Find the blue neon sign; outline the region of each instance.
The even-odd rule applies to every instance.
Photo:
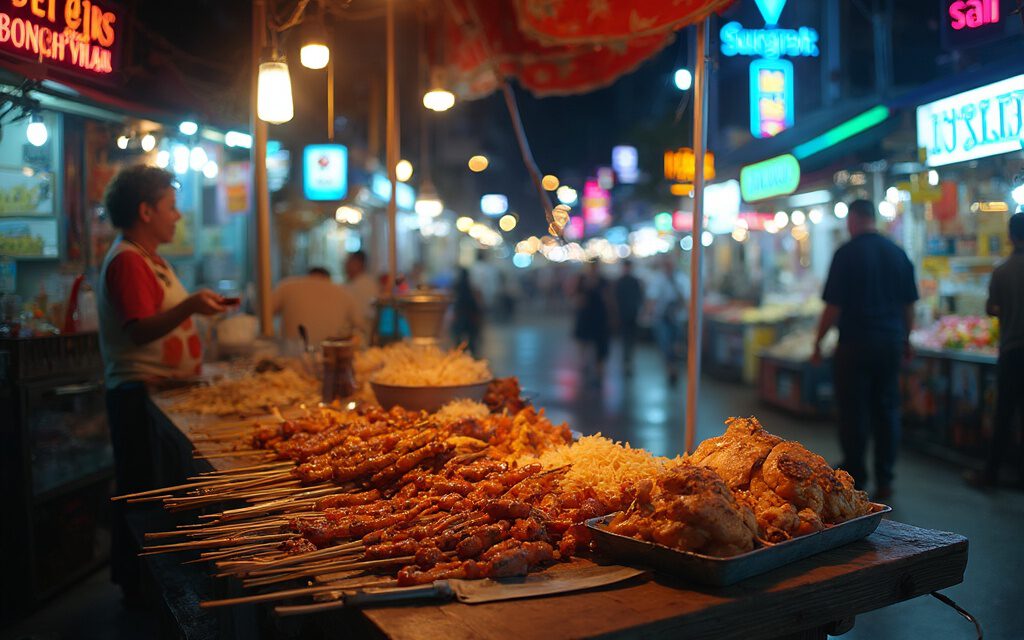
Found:
[[[304,194],[308,200],[317,201],[331,201],[342,200],[347,195],[348,183],[347,149],[344,145],[330,144],[306,145],[303,154],[303,178]]]
[[[733,21],[723,26],[720,32],[721,46],[722,53],[727,56],[755,56],[772,59],[783,57],[819,57],[818,41],[819,37],[817,30],[809,27],[800,27],[796,29],[746,29],[737,22]]]
[[[749,78],[750,108],[750,131],[757,138],[773,137],[794,124],[794,75],[793,64],[787,60],[758,59],[751,62]]]

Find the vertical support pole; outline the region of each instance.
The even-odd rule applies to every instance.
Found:
[[[329,142],[333,142],[335,134],[335,114],[334,116],[335,106],[334,73],[334,57],[333,52],[328,61],[327,76],[327,136]]]
[[[696,27],[696,40],[694,84],[694,112],[693,135],[695,170],[692,234],[693,241],[691,253],[689,318],[687,352],[687,366],[685,442],[686,452],[692,452],[694,448],[697,418],[697,408],[701,363],[701,341],[703,307],[702,274],[702,244],[704,196],[704,163],[706,152],[707,115],[708,111],[707,82],[707,46],[710,17],[705,17]]]
[[[268,134],[267,123],[260,120],[257,114],[257,95],[259,68],[262,52],[266,45],[266,0],[253,0],[252,39],[252,72],[250,105],[251,109],[250,120],[253,133],[253,142],[250,159],[253,170],[253,177],[256,229],[256,275],[258,308],[262,335],[269,337],[273,335],[273,318],[271,304],[270,219],[270,208],[266,161],[267,138]]]
[[[399,153],[396,74],[395,69],[396,46],[395,39],[395,15],[394,0],[386,0],[386,38],[387,54],[386,121],[386,155],[387,173],[391,186],[391,191],[387,209],[388,231],[388,259],[389,279],[388,288],[382,294],[385,299],[391,299],[394,290],[397,274],[397,183],[396,166],[399,159]]]

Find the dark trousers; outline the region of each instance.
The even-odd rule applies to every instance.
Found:
[[[869,441],[874,440],[873,452],[875,483],[876,487],[889,487],[893,479],[893,470],[900,440],[900,403],[899,376],[903,347],[898,344],[839,344],[834,359],[834,379],[839,419],[840,442],[844,458],[842,465],[854,478],[858,487],[862,488],[867,484],[868,474],[865,459]]]
[[[997,403],[991,444],[985,470],[985,474],[993,480],[998,480],[1000,466],[1014,430],[1021,423],[1017,420],[1024,419],[1024,347],[1000,354],[997,366]],[[1021,478],[1024,478],[1024,469],[1020,469]]]
[[[148,391],[143,383],[127,383],[106,392],[106,404],[114,456],[116,490],[118,494],[132,493],[156,488],[156,459],[154,443],[154,429],[150,415],[147,410]],[[131,506],[119,501],[114,504],[112,529],[111,574],[113,582],[119,584],[126,593],[138,593],[141,586],[141,564],[137,555],[139,550],[127,524],[125,510]]]

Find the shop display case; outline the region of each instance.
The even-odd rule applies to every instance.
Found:
[[[0,411],[5,417],[2,436],[5,443],[0,478],[8,504],[2,535],[5,548],[21,551],[8,557],[0,584],[3,594],[1,615],[5,620],[54,594],[104,563],[109,555],[109,498],[112,492],[113,459],[105,411],[102,371],[96,334],[73,335],[0,340]]]

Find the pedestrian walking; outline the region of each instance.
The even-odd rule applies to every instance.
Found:
[[[686,306],[688,297],[686,287],[677,278],[673,262],[667,258],[662,264],[651,285],[648,303],[652,325],[659,348],[663,354],[669,385],[675,385],[678,381],[683,331],[686,320]]]
[[[456,344],[465,342],[470,353],[477,357],[479,350],[479,341],[483,323],[483,303],[481,293],[472,284],[469,272],[465,267],[460,267],[453,291],[453,312],[452,331],[453,339]]]
[[[593,383],[602,380],[610,345],[611,303],[608,283],[600,274],[598,261],[590,262],[577,281],[575,298],[576,312],[574,336],[581,345],[584,368]]]
[[[900,439],[900,404],[899,375],[902,359],[910,355],[909,335],[913,322],[913,307],[918,297],[913,266],[903,250],[877,231],[874,206],[868,200],[857,200],[849,204],[847,226],[851,239],[837,250],[833,258],[822,297],[826,305],[819,322],[812,362],[821,362],[821,341],[832,326],[838,325],[839,341],[834,357],[834,380],[839,416],[839,433],[843,459],[839,465],[853,476],[858,487],[863,489],[869,481],[865,458],[869,442],[873,439],[874,499],[883,500],[891,496],[895,465]]]
[[[979,472],[969,472],[966,477],[968,482],[980,488],[994,487],[998,484],[1001,464],[1015,428],[1019,427],[1024,416],[1024,213],[1016,213],[1009,218],[1009,235],[1014,248],[1012,255],[992,272],[985,312],[999,319],[999,355],[997,365],[997,396],[992,438],[984,469]],[[1018,481],[1024,480],[1024,465],[1018,468]]]
[[[614,288],[615,305],[619,332],[622,342],[623,364],[623,371],[625,375],[632,375],[635,346],[639,329],[638,320],[644,301],[644,291],[643,284],[633,273],[633,265],[631,260],[627,259],[622,261],[622,273],[616,282]]]

